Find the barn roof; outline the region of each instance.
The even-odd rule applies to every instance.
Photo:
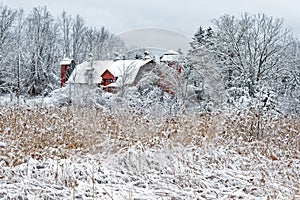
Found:
[[[179,60],[179,55],[180,57],[179,53],[173,50],[172,50],[165,52],[160,61],[165,62],[175,62]]]
[[[103,73],[107,68],[113,61],[111,60],[107,60],[103,61],[94,61],[91,63],[90,61],[86,61],[76,66],[70,77],[67,82],[68,83],[100,83],[101,81],[101,76]]]
[[[124,82],[123,84],[129,85],[134,83],[135,80],[141,67],[148,63],[152,61],[152,59],[144,59],[142,60],[117,60],[113,62],[108,66],[107,70],[111,73],[116,77],[118,77],[117,81],[116,82],[117,85],[122,83],[123,80]],[[125,77],[125,81],[124,79]]]

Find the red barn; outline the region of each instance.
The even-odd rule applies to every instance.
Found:
[[[136,85],[142,79],[144,74],[154,69],[154,67],[156,64],[154,60],[146,53],[144,58],[132,59],[129,60],[117,58],[114,60],[108,60],[96,61],[92,60],[86,61],[76,66],[74,70],[74,60],[66,59],[61,63],[62,67],[61,82],[62,86],[66,83],[74,84],[79,85],[92,85],[90,84],[101,86],[107,91],[114,92],[125,86],[132,86]],[[160,59],[161,63],[165,63],[169,67],[174,69],[176,74],[179,75],[181,72],[181,67],[179,61],[180,54],[174,51],[168,51]],[[161,75],[161,87],[165,92],[174,93],[171,89],[171,85],[167,81],[163,74],[159,74]],[[68,72],[73,71],[71,75]]]
[[[63,87],[68,80],[75,67],[75,61],[73,59],[65,58],[62,62],[61,60],[60,66],[61,64],[61,87]]]
[[[85,61],[82,63],[76,66],[76,67],[73,71],[67,83],[81,85],[90,85],[88,84],[100,85],[102,81],[101,76],[103,73],[107,68],[113,61],[111,60],[104,60],[102,61]]]
[[[106,86],[114,82],[116,82],[116,78],[110,71],[106,69],[104,73],[101,75],[102,79],[101,85]]]
[[[153,59],[149,58],[144,58],[146,59],[126,60],[116,60],[110,64],[101,76],[102,78],[102,83],[101,83],[106,91],[114,91],[118,90],[118,87],[126,85],[129,86],[136,85],[140,80],[145,72],[150,70],[153,69],[154,62]]]

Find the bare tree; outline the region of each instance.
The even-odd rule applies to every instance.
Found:
[[[16,48],[17,53],[15,55],[15,59],[17,64],[15,65],[16,67],[15,79],[16,81],[16,91],[18,102],[19,104],[19,99],[21,92],[21,81],[22,77],[21,68],[23,62],[22,62],[24,54],[23,50],[22,52],[23,41],[22,39],[24,35],[23,29],[24,27],[24,12],[23,10],[19,10],[17,16],[16,24],[14,28],[15,28],[15,36],[16,44],[17,50]]]
[[[216,28],[215,33],[216,44],[215,48],[215,52],[218,56],[220,64],[227,76],[227,87],[230,88],[232,87],[241,88],[246,92],[253,98],[261,86],[269,85],[268,81],[281,68],[280,64],[284,59],[284,53],[291,43],[289,39],[290,32],[283,28],[283,20],[279,19],[274,19],[263,14],[251,15],[244,13],[239,20],[233,16],[225,15],[213,21]],[[273,70],[277,68],[278,70]]]
[[[73,58],[77,64],[83,62],[87,57],[89,53],[93,53],[96,59],[109,59],[113,58],[113,51],[124,49],[124,43],[116,36],[110,33],[103,26],[100,30],[95,28],[88,28],[83,20],[78,14],[74,19],[64,11],[59,18],[54,18],[46,7],[36,7],[30,12],[26,16],[22,10],[19,11],[11,9],[0,3],[0,92],[17,92],[18,97],[22,93],[28,93],[31,95],[47,94],[55,88],[59,87],[59,62],[66,56]]]
[[[71,39],[72,41],[71,33],[72,29],[71,29],[72,24],[72,20],[71,16],[68,16],[65,11],[64,11],[58,19],[59,25],[62,35],[61,41],[63,46],[63,50],[64,56],[69,57],[71,56]]]
[[[12,89],[13,84],[12,84],[14,76],[14,71],[15,69],[12,63],[14,55],[14,41],[13,26],[16,19],[17,14],[17,10],[13,10],[2,4],[0,4],[0,56],[1,54],[0,61],[0,91],[11,91]]]
[[[95,29],[91,29],[90,32],[92,33],[89,37],[90,39],[88,40],[90,44],[89,46],[93,48],[90,48],[95,56],[95,59],[101,60],[112,59],[114,58],[114,54],[117,52],[121,53],[125,51],[126,50],[125,45],[125,43],[117,36],[111,33],[103,27],[102,26],[100,30]]]
[[[273,84],[276,85],[276,90],[279,95],[279,102],[281,106],[281,110],[284,112],[295,113],[300,114],[300,43],[295,40],[289,47],[285,53],[286,60],[280,64],[282,66],[278,71],[276,77],[271,77],[274,82]]]
[[[83,19],[78,15],[76,15],[76,17],[72,25],[72,56],[76,63],[80,63],[84,61],[87,56],[87,52],[85,50],[84,52],[85,46],[85,41],[84,37],[86,33],[87,28]]]
[[[57,70],[53,67],[58,64],[57,39],[57,32],[58,26],[54,19],[47,9],[46,7],[40,7],[38,8],[34,8],[32,12],[28,16],[26,19],[26,44],[27,57],[28,61],[26,65],[28,70],[27,72],[29,78],[25,81],[26,91],[31,95],[36,95],[51,91],[53,88],[57,78],[55,75]]]

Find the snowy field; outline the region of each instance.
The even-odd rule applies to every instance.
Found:
[[[97,109],[78,108],[74,106],[60,108],[54,107],[1,107],[0,114],[0,199],[129,199],[273,199],[300,199],[300,117],[272,115],[247,111],[234,111],[226,114],[222,112],[198,115],[187,115],[166,119],[152,119],[123,110],[115,111],[108,111]]]

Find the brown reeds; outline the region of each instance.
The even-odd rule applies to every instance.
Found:
[[[41,107],[31,108],[1,108],[0,113],[0,140],[6,144],[5,148],[0,148],[1,158],[5,165],[14,166],[26,162],[27,158],[43,159],[50,157],[66,158],[68,155],[89,153],[93,154],[101,151],[110,154],[114,153],[138,143],[142,144],[146,148],[159,148],[163,145],[171,144],[174,145],[179,144],[184,146],[193,145],[202,146],[203,144],[216,139],[220,142],[233,142],[246,143],[257,142],[260,146],[260,151],[264,151],[266,155],[273,156],[273,160],[282,155],[270,153],[269,146],[275,146],[280,149],[282,153],[291,156],[296,156],[299,152],[300,140],[299,136],[300,128],[300,119],[298,116],[280,115],[273,115],[266,113],[261,113],[246,111],[238,111],[230,114],[218,113],[203,114],[188,116],[181,116],[170,118],[165,118],[155,122],[148,119],[147,117],[124,110],[120,111],[106,111],[89,108],[81,108],[72,106],[70,107],[58,108],[54,107],[48,108]]]

